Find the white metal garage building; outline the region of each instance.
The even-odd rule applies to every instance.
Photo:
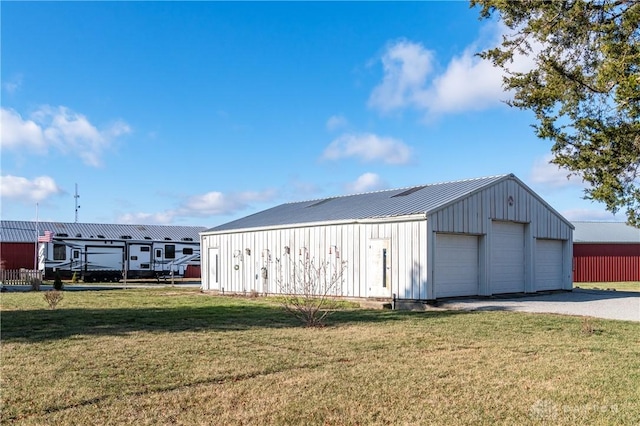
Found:
[[[308,256],[321,261],[346,261],[345,280],[339,291],[340,297],[396,298],[407,300],[428,300],[447,297],[526,292],[572,288],[572,225],[514,175],[503,175],[284,204],[201,232],[202,289],[232,292],[279,293],[276,277],[278,265]]]

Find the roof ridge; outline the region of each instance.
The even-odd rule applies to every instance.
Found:
[[[403,187],[383,189],[372,191],[359,192],[347,194],[337,195],[305,200],[284,202],[283,204],[294,204],[316,202],[329,199],[336,199],[362,195],[375,194],[386,192],[399,191],[405,191],[414,188],[421,187],[425,187],[448,184],[474,181],[505,177],[510,176],[514,177],[514,173],[508,173],[504,174],[501,174],[455,180],[445,181],[414,185]]]

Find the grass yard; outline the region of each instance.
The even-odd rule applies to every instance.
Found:
[[[626,282],[604,282],[586,283],[582,282],[578,283],[574,283],[574,288],[591,289],[597,289],[602,290],[613,289],[617,291],[633,291],[640,292],[640,282],[636,281],[630,281]]]
[[[57,310],[49,310],[41,293],[2,293],[1,306],[2,358],[2,424],[207,424],[356,424],[625,424],[640,424],[640,323],[509,312],[468,312],[454,311],[406,312],[362,310],[335,312],[326,328],[308,329],[300,326],[270,300],[207,296],[194,290],[156,289],[85,292],[66,292]]]

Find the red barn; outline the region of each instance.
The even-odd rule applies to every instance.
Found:
[[[605,282],[640,281],[640,229],[629,226],[622,222],[572,222],[575,227],[573,251],[574,261],[574,282]]]

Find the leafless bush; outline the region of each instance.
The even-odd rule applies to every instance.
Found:
[[[282,260],[278,260],[279,269],[277,278],[277,282],[282,296],[282,305],[290,313],[309,327],[316,327],[323,326],[325,318],[334,311],[337,306],[336,296],[344,280],[343,276],[346,269],[346,262],[342,261],[331,262],[325,261],[316,262],[308,257],[296,262],[287,258],[286,268]]]
[[[45,292],[44,293],[44,298],[45,300],[48,304],[50,309],[55,309],[58,304],[63,298],[63,292],[58,290],[50,290]]]
[[[582,323],[582,327],[581,329],[583,334],[587,335],[591,335],[594,334],[595,330],[594,326],[590,317],[583,317]]]

